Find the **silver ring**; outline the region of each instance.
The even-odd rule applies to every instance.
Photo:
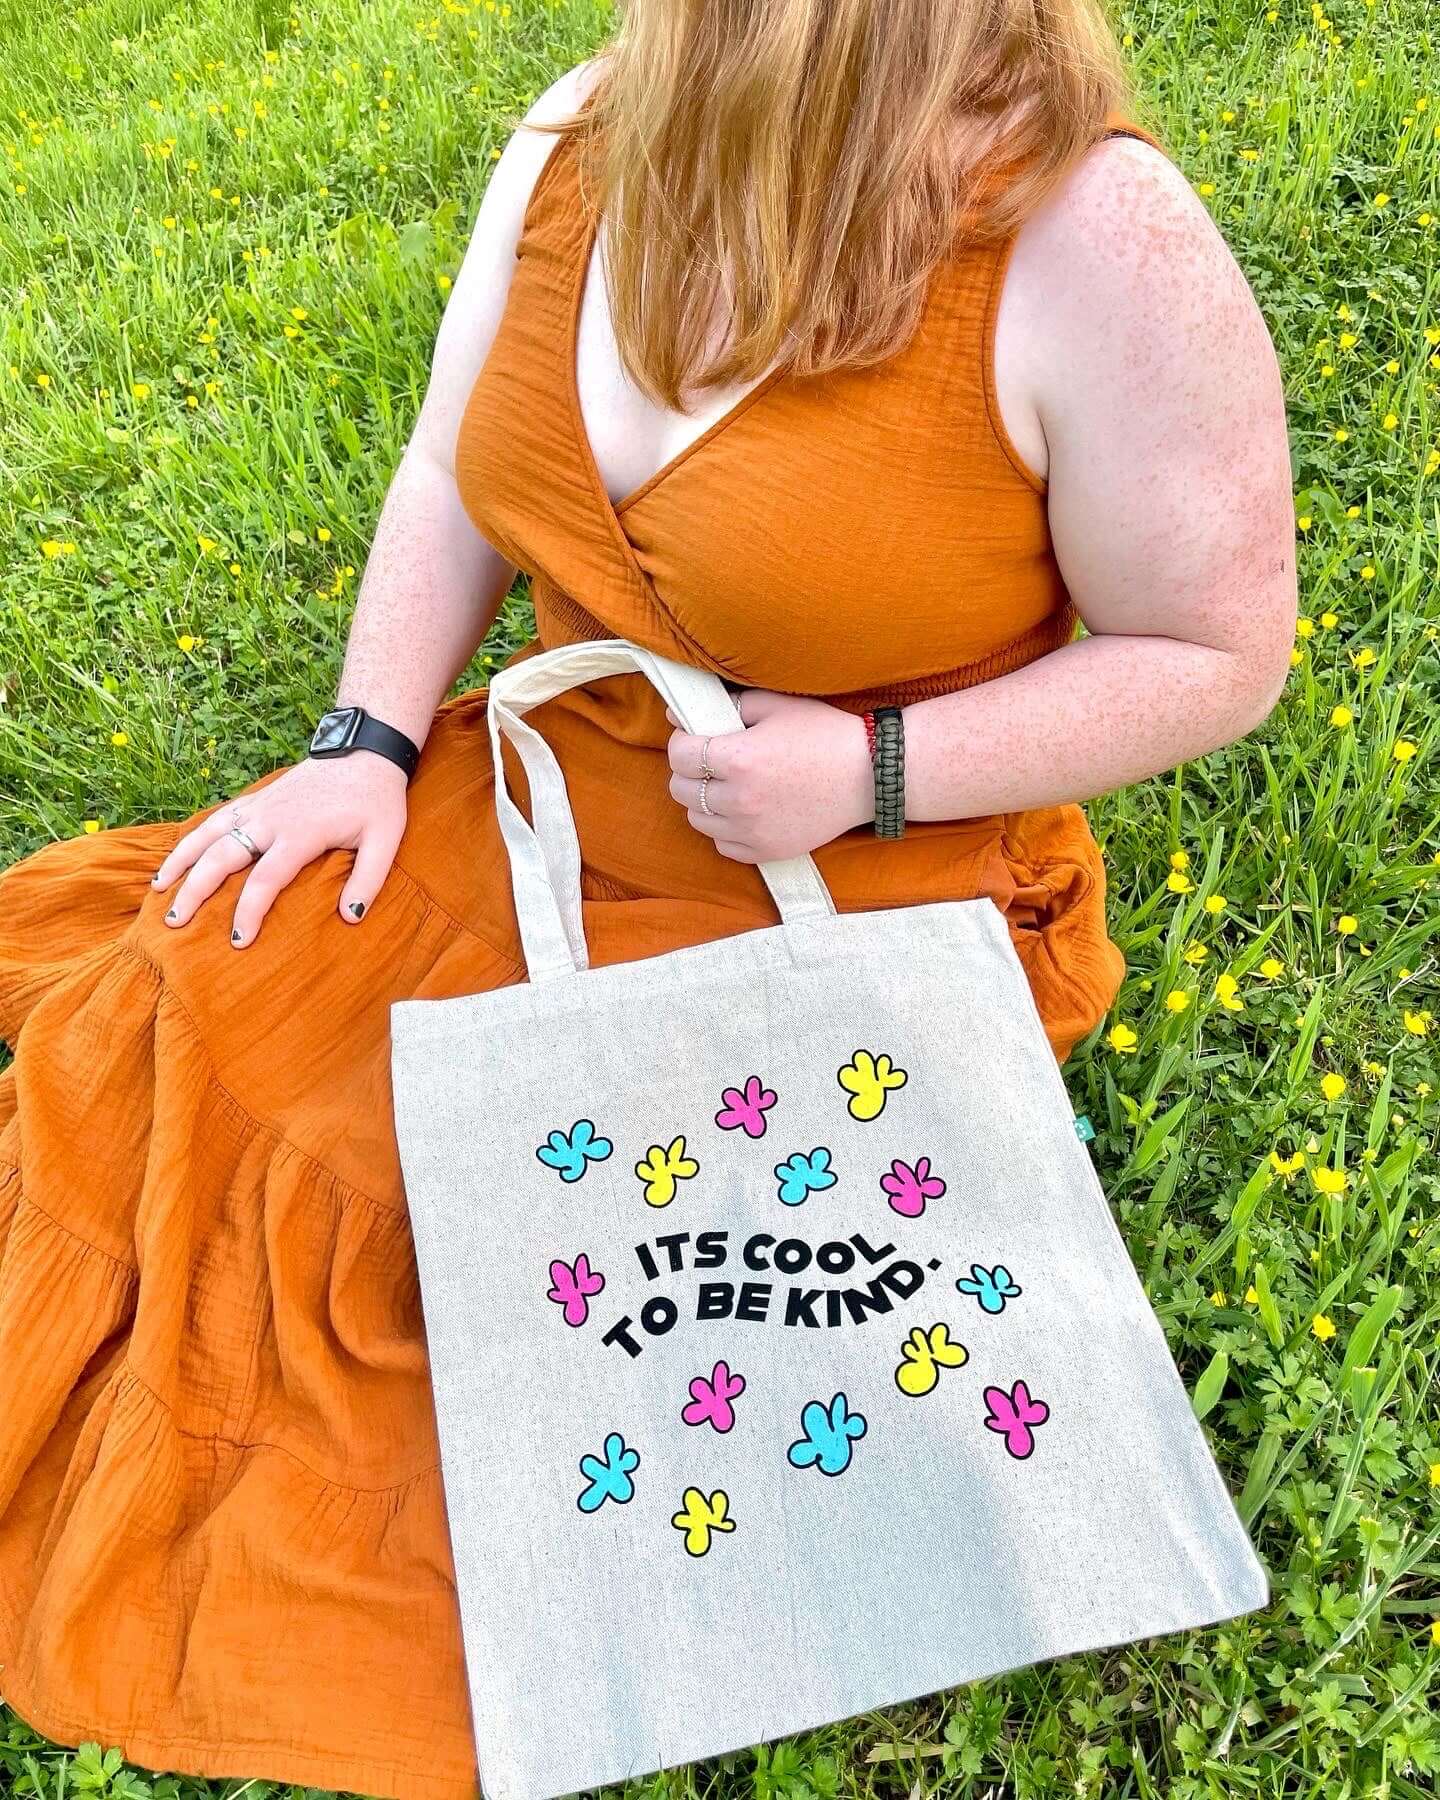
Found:
[[[708,804],[707,795],[707,789],[712,776],[708,774],[701,778],[699,786],[699,805],[702,812],[713,817],[713,811]]]
[[[249,853],[252,859],[257,859],[262,853],[247,833],[239,825],[232,827],[228,835],[238,840]]]
[[[703,740],[701,755],[701,772],[702,778],[707,779],[713,777],[715,773],[709,764],[708,755],[710,745],[713,740],[712,737],[707,737]]]

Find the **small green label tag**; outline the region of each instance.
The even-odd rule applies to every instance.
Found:
[[[1094,1126],[1087,1115],[1081,1114],[1075,1116],[1074,1124],[1077,1136],[1082,1142],[1090,1142],[1095,1138],[1096,1134]]]

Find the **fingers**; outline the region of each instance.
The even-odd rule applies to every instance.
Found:
[[[339,902],[341,917],[354,924],[362,918],[387,877],[403,834],[403,820],[399,828],[382,829],[377,827],[366,830],[360,840],[351,874],[343,887]]]
[[[252,857],[238,840],[228,835],[229,828],[227,824],[195,857],[165,916],[166,923],[172,926],[187,924],[196,911],[231,874],[250,865]]]
[[[672,797],[689,811],[697,812],[701,817],[713,819],[727,816],[725,783],[716,777],[705,783],[705,805],[701,804],[701,781],[672,773],[668,789]]]
[[[750,863],[758,862],[760,858],[754,848],[742,842],[733,835],[736,828],[735,820],[729,821],[691,809],[687,814],[690,825],[699,833],[712,839],[718,852],[733,860]]]
[[[737,708],[747,728],[756,724],[778,711],[784,711],[793,697],[762,689],[745,689],[736,699]]]
[[[252,942],[277,896],[318,853],[315,848],[278,840],[256,861],[240,892],[232,921],[231,942],[238,947]]]
[[[708,753],[708,767],[715,776],[721,776],[735,765],[738,743],[744,734],[737,732],[705,736],[677,730],[671,734],[667,748],[670,767],[675,773],[698,781],[705,772],[705,758]]]
[[[162,892],[196,862],[202,853],[219,840],[225,838],[233,825],[232,808],[221,807],[179,838],[165,857],[152,878],[152,890]],[[241,855],[246,855],[237,841],[231,840]]]

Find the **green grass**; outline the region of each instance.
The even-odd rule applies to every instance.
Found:
[[[1092,805],[1110,869],[1110,919],[1131,971],[1113,1012],[1065,1070],[1127,1240],[1274,1582],[1269,1610],[1211,1631],[1060,1662],[635,1787],[637,1794],[1137,1796],[1424,1796],[1440,1770],[1440,1204],[1435,1161],[1440,669],[1440,83],[1426,0],[1344,0],[1324,22],[1308,6],[1160,0],[1117,16],[1164,133],[1248,271],[1287,375],[1304,616],[1290,688],[1272,717],[1242,745]],[[108,0],[68,12],[45,0],[0,0],[0,863],[83,828],[189,815],[302,752],[308,725],[330,701],[368,534],[419,402],[444,293],[507,116],[595,43],[608,15],[595,0],[512,0],[511,9],[335,0],[323,8]],[[160,1779],[45,1744],[0,1707],[0,1779],[14,1795],[264,1795],[270,1785]],[[486,649],[492,656],[527,635],[525,601],[514,596]]]

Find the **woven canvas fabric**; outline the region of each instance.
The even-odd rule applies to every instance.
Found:
[[[482,1783],[494,1800],[540,1800],[740,1747],[1041,1659],[1221,1620],[1264,1604],[1269,1589],[1105,1201],[1002,916],[986,898],[837,917],[794,864],[769,870],[781,924],[643,961],[584,970],[563,804],[518,713],[563,680],[593,678],[598,666],[643,666],[708,731],[731,704],[717,680],[611,645],[532,658],[515,706],[492,694],[497,724],[525,754],[536,832],[511,809],[508,832],[532,982],[472,997],[393,1006],[393,1099],[420,1277]]]

